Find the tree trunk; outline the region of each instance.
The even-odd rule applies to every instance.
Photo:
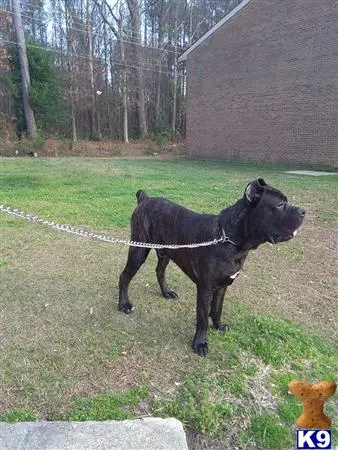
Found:
[[[71,94],[72,97],[71,102],[71,106],[72,124],[72,140],[73,142],[77,142],[77,135],[76,120],[74,104],[73,99],[73,95]]]
[[[127,91],[127,74],[125,64],[125,54],[123,37],[122,28],[120,25],[119,29],[119,33],[121,37],[120,42],[120,51],[122,70],[122,91],[123,113],[123,139],[125,143],[129,143],[128,126],[128,114]]]
[[[162,51],[164,35],[163,18],[163,12],[160,19],[159,27],[158,40],[158,50],[159,48],[157,65],[156,82],[156,91],[155,114],[155,119],[156,127],[158,127],[160,123],[161,119],[161,94],[162,72]]]
[[[139,128],[140,136],[141,138],[147,135],[148,133],[146,116],[145,105],[144,81],[144,76],[142,68],[137,69],[138,87],[138,104],[139,124]],[[140,59],[138,59],[138,64],[140,64]]]
[[[66,8],[65,13],[66,36],[67,48],[67,66],[69,78],[69,85],[71,105],[72,130],[72,141],[75,142],[77,141],[76,113],[76,110],[74,98],[74,77],[72,63],[72,59],[73,53],[71,44],[72,38],[72,33],[71,28],[69,24],[69,17],[68,8]]]
[[[135,46],[136,66],[135,70],[136,74],[137,96],[137,104],[139,124],[139,129],[140,137],[145,137],[148,133],[146,116],[145,103],[145,97],[144,76],[142,66],[142,60],[141,51],[142,51],[140,34],[141,28],[139,0],[127,0],[128,6],[130,13],[131,17],[132,31],[133,40],[136,44]]]
[[[103,1],[103,5],[107,8],[114,22],[108,20],[104,10],[101,3],[97,0],[93,0],[98,9],[103,20],[108,26],[115,36],[120,42],[120,52],[121,60],[122,72],[123,114],[123,130],[124,142],[129,143],[128,130],[128,116],[127,93],[127,74],[125,64],[125,56],[122,27],[123,23],[123,9],[122,4],[120,4],[119,13],[119,19],[115,14],[112,8],[106,0]],[[113,66],[113,49],[111,44],[110,50],[111,54],[111,70]],[[111,77],[113,81],[113,76],[111,76]]]
[[[24,113],[27,131],[29,137],[33,139],[37,137],[37,129],[33,110],[30,104],[29,98],[30,80],[29,68],[26,50],[26,45],[20,9],[20,4],[19,0],[13,0],[13,17],[16,35],[16,39],[18,43],[18,52],[19,56],[21,77],[22,95]]]
[[[92,36],[92,27],[89,9],[88,2],[87,5],[87,26],[88,48],[88,61],[89,61],[88,65],[90,84],[90,95],[91,99],[90,116],[91,125],[90,130],[90,138],[95,140],[100,139],[98,132],[97,122],[96,99],[95,87],[94,82],[93,54],[92,41],[93,43]]]
[[[127,80],[126,69],[124,69],[123,72],[123,131],[124,141],[125,143],[129,143],[128,127],[128,114],[127,93]]]
[[[110,105],[109,100],[110,96],[109,81],[109,72],[108,53],[109,49],[107,35],[107,25],[105,21],[103,24],[103,39],[104,51],[104,77],[105,95],[103,100],[106,113],[107,122],[108,128],[108,136],[111,140],[112,136],[111,118],[110,109]],[[105,129],[105,135],[107,132]]]
[[[177,33],[178,25],[177,27],[178,18],[177,20],[178,14],[178,6],[176,5],[175,17],[174,38],[174,72],[173,95],[173,99],[172,122],[172,137],[174,140],[176,133],[176,125],[177,103],[177,89],[178,69],[177,53],[178,45],[178,37]]]

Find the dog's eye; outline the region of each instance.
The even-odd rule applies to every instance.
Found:
[[[281,202],[277,205],[278,210],[279,209],[283,209],[285,205],[284,201],[283,201]]]

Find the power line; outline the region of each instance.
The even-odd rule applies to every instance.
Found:
[[[45,11],[45,9],[44,7],[40,7],[31,3],[27,2],[23,3],[21,3],[21,6],[24,7],[27,5],[33,6],[32,7],[36,10]],[[125,27],[124,32],[130,33],[128,34],[132,35],[134,34],[134,31],[130,28],[126,28]],[[80,8],[73,7],[69,8],[77,12],[82,12],[84,11]],[[60,8],[53,9],[59,13],[65,14],[65,11]]]
[[[161,71],[156,69],[149,68],[141,66],[132,65],[123,63],[121,59],[119,62],[115,61],[114,60],[114,65],[118,65],[122,67],[126,67],[140,69],[149,71],[162,73],[164,75],[168,75],[173,76],[173,73],[165,71]],[[35,48],[49,52],[53,53],[57,53],[65,56],[64,52],[55,49],[51,49],[31,44],[26,44],[26,46],[31,48]],[[84,55],[74,54],[74,57],[88,60],[92,59],[88,56]],[[19,45],[19,42],[10,40],[2,39],[2,41],[10,44]],[[103,57],[95,56],[97,57],[93,57],[93,59],[97,59],[104,60],[104,58]],[[177,76],[184,76],[183,74],[181,75],[180,74]]]
[[[25,3],[21,3],[21,6],[25,6],[28,5],[32,6],[35,10],[39,10],[45,12],[47,12],[44,7],[39,7],[31,3],[27,2]],[[133,34],[134,36],[134,30],[133,30],[130,28],[124,28],[124,32],[132,36]],[[58,8],[53,10],[57,12],[57,13],[65,15],[66,13],[62,9]],[[79,8],[72,7],[71,9],[75,10],[76,11],[81,11],[81,12],[83,11]],[[152,47],[148,46],[151,48],[155,48],[158,49],[158,47]],[[171,50],[167,50],[165,51],[169,51]],[[179,44],[179,42],[176,43]]]
[[[31,20],[34,21],[43,23],[44,21],[41,19],[36,18],[34,17],[28,16],[22,13],[20,13],[20,16]],[[19,15],[19,14],[14,12],[14,11],[0,9],[0,13],[6,13],[14,15]],[[48,19],[51,20],[51,18]]]
[[[146,45],[141,44],[143,43],[139,43],[120,38],[116,38],[113,40],[118,41],[119,41],[133,45],[139,46],[146,49],[154,49],[158,51],[161,51],[173,53],[177,55],[179,55],[183,52],[178,52],[164,48],[160,49],[162,48]],[[28,16],[24,14],[21,14],[21,18],[22,17],[35,21],[42,23],[46,26],[47,26],[44,22],[43,20]],[[87,35],[87,31],[83,29],[69,26],[67,28],[70,30],[79,31]],[[95,36],[104,37],[105,37],[105,35],[101,33],[95,32]],[[16,15],[17,13],[8,10],[7,12],[12,15]],[[49,23],[54,18],[50,17],[49,16],[48,21]],[[6,12],[1,10],[0,10],[0,12]]]

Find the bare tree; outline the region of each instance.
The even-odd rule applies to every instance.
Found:
[[[129,142],[128,127],[128,111],[127,88],[127,72],[125,64],[125,53],[122,24],[123,20],[123,16],[122,7],[120,7],[119,31],[120,41],[120,52],[122,71],[122,89],[123,111],[123,120],[124,140],[125,144]]]
[[[119,2],[119,16],[116,15],[112,7],[108,4],[106,0],[99,2],[99,0],[93,0],[98,9],[103,20],[108,26],[112,32],[114,36],[118,39],[120,52],[122,72],[122,89],[123,111],[123,130],[124,142],[129,143],[128,122],[128,113],[127,90],[127,76],[125,62],[125,49],[124,45],[123,22],[123,7],[120,0],[115,6],[117,6]],[[106,10],[108,10],[110,15],[110,21],[107,17]]]
[[[133,138],[155,132],[161,134],[170,130],[173,137],[179,133],[184,137],[185,127],[185,104],[186,90],[185,67],[177,65],[177,56],[181,53],[234,7],[240,0],[50,0],[20,0],[22,11],[22,26],[36,40],[35,44],[54,54],[54,61],[63,103],[69,107],[70,120],[60,120],[58,125],[50,121],[47,132],[71,136],[74,140],[82,138],[121,138],[126,142]],[[3,40],[23,42],[23,34],[16,39],[12,23],[5,21],[0,28],[0,36]],[[13,128],[16,122],[14,113],[9,114],[8,100],[0,102],[0,114],[6,115]],[[15,14],[10,9],[10,0],[2,0],[5,10],[1,14],[12,18]],[[3,50],[10,54],[10,45],[2,44]],[[26,71],[22,82],[30,81]],[[28,93],[24,103],[29,104]],[[26,92],[30,89],[26,82]]]
[[[90,106],[91,128],[91,138],[97,140],[101,140],[101,134],[100,127],[99,114],[97,110],[96,97],[96,92],[94,80],[93,48],[92,20],[93,10],[90,8],[90,4],[89,0],[87,0],[86,11],[87,32],[88,46],[88,59],[89,63],[88,65],[90,85],[91,107]]]
[[[173,97],[172,120],[172,125],[171,129],[172,133],[172,138],[174,139],[176,135],[176,127],[177,105],[177,91],[178,69],[177,52],[178,48],[178,5],[176,1],[175,10],[174,35],[174,51],[175,51],[173,60],[174,68],[173,92]]]
[[[132,39],[135,44],[135,56],[136,64],[135,68],[137,89],[137,103],[139,124],[139,128],[140,136],[143,137],[148,134],[148,130],[146,117],[145,106],[145,95],[144,76],[142,68],[141,43],[141,30],[140,9],[139,0],[127,0],[127,2],[131,18],[132,32]]]
[[[156,81],[156,89],[155,112],[155,121],[157,126],[159,125],[161,118],[161,92],[162,72],[162,68],[163,50],[165,34],[165,19],[168,9],[165,1],[161,0],[157,2],[158,4],[158,37],[157,44],[159,49],[158,56],[157,68]]]
[[[30,103],[29,97],[30,79],[29,68],[26,49],[26,44],[23,27],[20,8],[20,4],[19,0],[13,0],[13,18],[17,42],[20,65],[21,79],[22,94],[23,106],[27,130],[28,136],[33,139],[37,137],[37,129],[33,110]]]
[[[26,1],[21,1],[21,10],[23,15],[25,15],[25,22],[29,29],[34,41],[41,45],[45,45],[47,41],[47,27],[45,19],[46,19],[44,9],[44,0],[30,0]]]
[[[74,95],[74,71],[72,65],[73,56],[72,39],[72,30],[69,23],[69,9],[67,3],[65,5],[65,25],[66,29],[67,49],[67,66],[69,79],[69,83],[70,99],[71,107],[72,129],[72,141],[75,142],[77,141],[77,136],[76,115]]]

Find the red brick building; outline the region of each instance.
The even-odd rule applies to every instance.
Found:
[[[185,52],[178,60],[187,64],[187,143],[189,156],[231,159],[237,160],[311,164],[325,166],[338,166],[338,0],[244,0],[229,14]]]

